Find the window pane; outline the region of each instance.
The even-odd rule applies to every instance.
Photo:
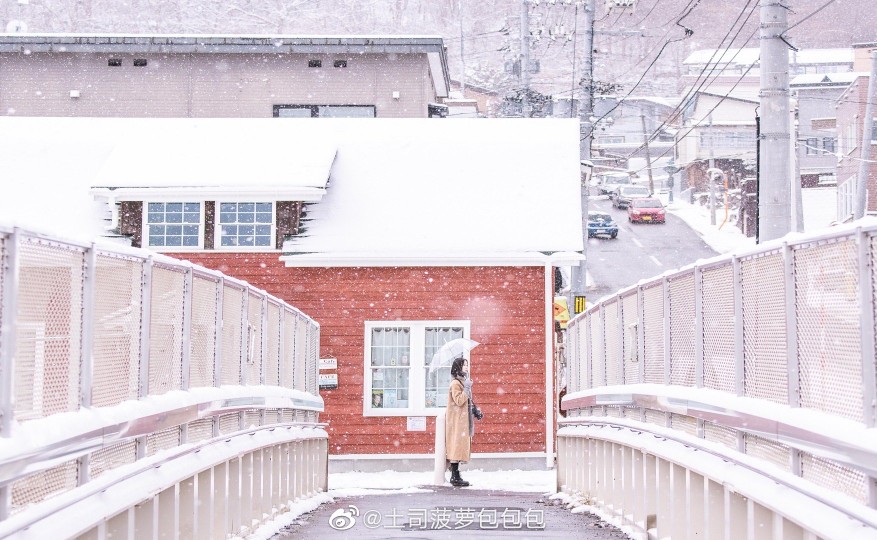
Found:
[[[222,237],[221,240],[221,246],[228,247],[232,247],[236,245],[237,237]]]
[[[380,366],[372,371],[372,394],[373,408],[407,408],[409,404],[409,369],[408,360],[410,356],[410,328],[372,328],[371,358],[372,366]]]
[[[256,240],[255,245],[261,247],[266,246],[270,246],[270,237],[266,236],[256,236],[255,239]]]
[[[271,229],[270,225],[257,225],[256,228],[256,235],[259,236],[266,236],[270,235],[270,229]]]
[[[278,117],[289,117],[308,118],[312,117],[312,113],[311,108],[308,107],[304,108],[282,108],[278,109]]]
[[[252,213],[239,213],[238,216],[238,221],[241,223],[253,223],[254,221],[254,214]]]
[[[260,212],[256,214],[256,222],[259,223],[271,223],[272,221],[272,215],[269,211],[269,213]]]
[[[234,213],[228,213],[224,212],[220,214],[220,223],[234,223],[236,220],[236,214]]]
[[[238,207],[238,211],[241,212],[254,212],[255,210],[255,204],[253,203],[239,203]]]
[[[449,364],[443,366],[430,373],[431,362],[434,355],[443,344],[451,340],[463,337],[463,328],[459,327],[449,328],[425,328],[425,393],[425,407],[443,407],[447,405],[449,384],[451,379]]]
[[[221,203],[220,206],[220,211],[223,212],[235,212],[236,210],[236,203]]]
[[[256,203],[256,211],[259,212],[266,212],[270,214],[272,210],[272,203]]]
[[[151,246],[178,246],[197,247],[200,242],[201,226],[200,228],[201,216],[200,211],[201,203],[196,202],[176,203],[148,203],[149,212],[147,216],[149,239],[147,243]],[[182,223],[191,223],[191,225],[182,226]]]

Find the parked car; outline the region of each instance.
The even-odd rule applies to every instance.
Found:
[[[613,239],[617,237],[619,229],[617,225],[613,220],[611,215],[605,212],[593,211],[589,211],[587,223],[589,238],[599,236],[607,236]]]
[[[665,210],[661,201],[656,198],[648,197],[650,198],[636,198],[631,200],[627,208],[629,221],[632,222],[646,222],[665,223]]]
[[[600,188],[600,194],[608,194],[611,199],[619,186],[632,184],[631,178],[626,174],[612,174],[603,176],[603,182]]]
[[[621,185],[616,191],[615,195],[612,199],[612,203],[614,207],[622,209],[627,208],[633,198],[651,197],[652,194],[647,187],[635,185]]]

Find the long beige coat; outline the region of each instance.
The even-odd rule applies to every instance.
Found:
[[[451,461],[467,462],[470,460],[471,444],[469,417],[469,398],[465,392],[463,384],[457,378],[450,381],[448,403],[446,413],[446,460]]]

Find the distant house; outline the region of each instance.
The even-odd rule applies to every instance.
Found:
[[[756,47],[751,48],[705,49],[692,52],[683,62],[684,73],[680,82],[684,92],[694,88],[717,94],[726,94],[730,92],[738,96],[757,99],[760,86],[760,49]],[[819,74],[840,73],[853,71],[854,54],[852,49],[835,48],[831,49],[805,49],[797,51],[789,50],[789,73],[792,77],[804,74]]]
[[[729,180],[729,187],[737,187],[754,164],[756,153],[756,133],[755,110],[758,105],[757,99],[719,95],[706,92],[697,92],[684,112],[684,124],[677,134],[677,166],[682,167],[683,187],[693,187],[698,191],[708,190],[709,177],[707,171],[711,159],[715,167],[724,171]]]
[[[595,116],[602,119],[594,127],[594,140],[592,146],[592,161],[599,165],[627,167],[626,160],[632,158],[645,158],[644,134],[652,135],[658,132],[649,143],[651,156],[656,157],[673,147],[676,121],[667,122],[676,105],[670,99],[650,96],[629,96],[620,100],[606,96],[600,96],[595,101]]]
[[[554,268],[578,261],[582,248],[577,120],[482,119],[435,122],[424,119],[329,120],[203,119],[96,119],[0,118],[0,174],[17,179],[0,200],[0,215],[16,217],[23,225],[67,227],[56,232],[86,234],[104,227],[105,233],[222,271],[251,283],[297,306],[321,323],[320,354],[338,361],[326,375],[337,375],[337,388],[324,388],[332,467],[431,468],[435,417],[447,398],[448,367],[430,372],[430,357],[444,341],[463,336],[482,343],[470,353],[476,400],[487,416],[476,428],[475,460],[501,462],[508,466],[542,466],[552,461],[556,396],[553,322]]]
[[[448,98],[449,82],[446,52],[441,37],[341,36],[217,36],[18,34],[0,35],[0,114],[13,116],[164,117],[314,117],[425,118],[431,115],[429,104]]]
[[[838,143],[836,134],[814,129],[812,124],[814,119],[834,116],[837,99],[861,74],[848,72],[846,73],[816,74],[799,75],[790,81],[790,88],[797,101],[797,155],[802,187],[811,187],[836,183],[836,174]]]

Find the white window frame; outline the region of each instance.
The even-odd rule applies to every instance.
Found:
[[[205,200],[201,199],[184,197],[175,197],[175,198],[143,200],[142,214],[141,243],[143,248],[158,252],[189,252],[204,249],[205,211]],[[160,203],[164,204],[175,203],[199,203],[200,207],[199,213],[198,234],[198,246],[151,246],[149,240],[149,229],[150,223],[148,222],[149,206],[150,203]]]
[[[429,365],[430,359],[425,359],[425,329],[436,327],[462,327],[464,338],[470,338],[471,320],[429,320],[427,321],[365,321],[363,395],[363,415],[367,417],[430,416],[435,416],[446,409],[446,406],[434,407],[425,407],[425,379],[424,367]],[[410,328],[409,380],[409,406],[405,408],[372,408],[372,391],[371,336],[373,328]],[[415,404],[415,396],[419,397]]]
[[[227,251],[248,252],[274,250],[276,246],[276,236],[277,202],[274,200],[249,200],[219,200],[215,201],[213,234],[214,242],[214,250],[219,251]],[[244,203],[266,203],[271,204],[270,241],[269,246],[223,246],[221,242],[222,238],[221,207],[225,203],[239,204]]]

